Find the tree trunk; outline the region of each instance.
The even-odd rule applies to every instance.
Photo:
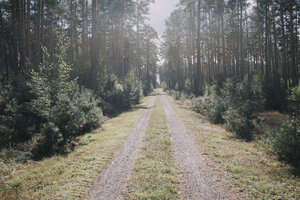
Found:
[[[222,0],[221,15],[221,26],[222,42],[222,57],[223,61],[222,62],[223,66],[223,70],[224,76],[226,79],[227,73],[226,62],[225,47],[226,49],[225,42],[224,26],[224,0]]]
[[[25,66],[25,58],[26,54],[25,43],[25,26],[24,19],[25,15],[24,11],[25,6],[24,5],[24,0],[19,0],[18,3],[18,24],[19,42],[19,50],[20,60],[19,64],[20,66],[20,70],[23,70]]]
[[[137,16],[136,27],[137,31],[136,40],[136,53],[137,59],[136,57],[137,73],[140,80],[141,73],[140,70],[141,70],[140,63],[141,65],[140,56],[140,40],[139,42],[140,38],[140,15],[139,4],[139,0],[137,0]]]
[[[273,34],[274,42],[274,55],[275,53],[274,58],[274,73],[277,74],[278,72],[278,56],[277,39],[278,38],[276,29],[275,18],[273,20],[273,28],[274,36]]]
[[[290,27],[291,35],[290,33],[291,51],[291,62],[292,78],[292,85],[293,87],[297,85],[298,84],[296,71],[295,54],[295,42],[294,29],[294,25],[293,18],[294,20],[293,13],[293,7],[291,6],[289,11],[290,19]]]
[[[191,17],[192,31],[191,37],[192,49],[192,61],[193,75],[194,89],[195,91],[195,87],[197,79],[197,74],[195,68],[196,63],[195,46],[195,5],[193,2],[191,5],[192,10],[191,11],[192,14],[191,15],[192,19]]]
[[[19,42],[18,35],[18,14],[16,13],[20,12],[17,10],[19,9],[18,4],[18,0],[12,0],[12,25],[13,29],[12,50],[12,68],[14,73],[17,74],[19,71],[18,54],[19,53],[18,48],[18,40]]]
[[[269,44],[268,40],[269,36],[269,25],[268,20],[269,22],[268,16],[269,10],[269,6],[270,5],[266,4],[265,9],[265,53],[266,69],[266,75],[268,78],[270,70],[270,65],[268,51]]]
[[[82,55],[88,55],[88,38],[87,21],[87,5],[88,1],[86,0],[82,0]]]
[[[120,55],[121,71],[121,77],[124,78],[125,76],[125,52],[124,45],[125,47],[124,38],[124,16],[125,6],[125,2],[126,1],[122,0],[122,5],[123,9],[121,19],[121,25],[120,42]]]
[[[41,38],[42,32],[41,27],[42,19],[41,21],[43,9],[43,0],[37,0],[36,7],[36,15],[35,32],[35,58],[34,67],[36,71],[38,70],[38,66],[40,62],[41,58]]]
[[[240,76],[243,80],[244,76],[244,58],[243,41],[243,1],[240,1],[240,31],[239,29],[240,35],[240,45],[239,43],[240,47]]]
[[[147,70],[147,92],[150,93],[150,83],[149,68],[149,55],[150,57],[149,52],[149,42],[150,38],[148,38],[147,43],[147,62],[146,66]]]
[[[216,22],[217,24],[217,76],[221,75],[220,74],[220,72],[221,58],[220,53],[221,55],[220,51],[221,47],[220,46],[220,28],[221,30],[220,25],[220,16],[218,13]]]
[[[73,62],[73,64],[76,60],[77,44],[76,45],[77,41],[76,35],[77,37],[76,30],[76,24],[75,20],[76,16],[76,2],[73,0],[71,0],[70,3],[71,16],[70,33],[70,37],[71,43],[70,50],[71,58]]]
[[[98,40],[98,25],[99,1],[97,0],[93,0],[92,3],[92,34],[91,53],[91,73],[90,78],[91,76],[91,81],[90,85],[92,90],[96,91],[97,89],[97,77],[98,59],[99,55]]]
[[[29,60],[31,56],[31,18],[30,11],[31,13],[30,5],[31,1],[29,0],[27,0],[27,13],[26,17],[27,21],[26,38],[26,43],[27,49],[26,53],[28,54],[26,56]]]
[[[3,54],[5,65],[5,78],[3,77],[3,85],[4,87],[4,83],[6,77],[6,81],[10,80],[9,79],[9,66],[8,62],[9,58],[9,54],[7,42],[8,41],[7,38],[7,34],[4,30],[2,32],[1,30],[2,35],[1,36],[1,40],[3,48]],[[0,24],[2,28],[3,26],[3,30],[4,28],[3,19],[2,13],[0,8]]]
[[[195,93],[196,95],[200,95],[199,84],[201,83],[199,83],[201,75],[200,76],[201,70],[200,51],[200,14],[201,4],[201,0],[198,0],[197,18],[197,45],[196,43],[197,49],[197,64],[195,72],[196,72],[195,81],[195,86],[194,84],[195,89]]]

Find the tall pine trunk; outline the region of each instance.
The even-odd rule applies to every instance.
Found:
[[[90,83],[91,89],[95,91],[97,90],[97,77],[98,59],[99,55],[98,40],[98,27],[99,1],[97,0],[93,0],[92,3],[92,33],[91,52],[91,71],[90,78],[91,76]]]
[[[88,38],[87,21],[87,5],[88,1],[86,0],[82,0],[82,48],[81,46],[82,50],[82,55],[88,55]]]
[[[268,17],[269,19],[268,13],[269,15],[269,7],[268,3],[266,3],[265,10],[265,55],[266,69],[266,73],[265,71],[267,78],[269,75],[270,69],[269,54],[269,50],[268,52],[269,48],[269,21]]]
[[[240,43],[239,41],[240,49],[240,76],[243,80],[244,76],[244,57],[243,40],[243,1],[240,1],[240,27],[239,25],[240,31],[239,29],[240,37],[239,35],[240,39]]]
[[[25,40],[25,23],[24,19],[25,15],[25,7],[24,0],[19,0],[18,3],[18,30],[19,38],[18,36],[19,42],[19,47],[20,63],[19,61],[20,70],[23,70],[25,66],[26,49]]]
[[[139,0],[137,0],[137,12],[136,27],[137,31],[135,32],[137,33],[136,36],[136,61],[137,73],[140,80],[141,72],[141,68],[140,63],[141,65],[140,56],[140,15]]]
[[[221,27],[222,43],[222,57],[223,71],[225,78],[227,75],[226,59],[225,50],[226,46],[225,45],[225,41],[224,26],[224,0],[222,0],[221,13]]]
[[[298,83],[296,71],[298,70],[296,70],[295,53],[295,42],[294,29],[294,25],[293,18],[294,20],[293,13],[293,8],[291,5],[289,10],[290,20],[290,36],[291,56],[291,60],[292,84],[293,87],[297,85]]]
[[[201,0],[198,0],[197,18],[197,40],[196,44],[197,48],[197,63],[195,72],[196,72],[194,87],[195,87],[195,94],[198,95],[200,94],[199,85],[200,84],[201,70],[200,51],[200,14],[201,4]]]
[[[38,70],[38,66],[40,62],[41,58],[41,54],[42,54],[41,50],[41,46],[42,30],[42,20],[43,4],[43,0],[37,0],[36,5],[36,17],[35,22],[36,20],[35,27],[35,56],[34,69],[37,70]]]
[[[30,11],[31,13],[30,5],[31,1],[29,0],[27,0],[27,9],[26,18],[27,22],[26,33],[26,45],[27,47],[26,54],[27,52],[26,56],[29,60],[31,57],[31,16]]]
[[[19,53],[18,46],[18,13],[17,15],[19,7],[18,4],[18,0],[12,0],[12,23],[13,31],[12,48],[12,62],[11,60],[13,72],[16,74],[19,72],[18,53]]]

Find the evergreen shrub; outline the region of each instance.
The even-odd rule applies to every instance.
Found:
[[[119,111],[130,109],[133,105],[138,104],[143,97],[143,89],[142,85],[134,71],[132,71],[126,76],[124,80],[120,80],[114,75],[106,75],[103,81],[99,83],[99,87],[98,94],[103,100],[110,103]]]
[[[287,93],[283,83],[279,75],[269,75],[264,78],[262,82],[262,92],[264,99],[264,104],[266,109],[277,110],[284,108],[284,107],[286,104],[287,97]]]
[[[283,124],[279,130],[273,130],[269,133],[270,135],[271,142],[273,151],[278,155],[281,160],[286,162],[290,164],[298,169],[300,168],[300,124],[299,119],[294,118],[290,120]]]
[[[168,87],[165,81],[163,81],[160,85],[163,90],[165,91],[169,88]]]
[[[16,77],[8,84],[7,88],[1,90],[0,97],[0,120],[0,137],[1,141],[17,142],[28,139],[36,133],[42,133],[44,139],[39,146],[46,151],[37,151],[38,153],[55,152],[62,147],[73,138],[82,133],[98,126],[103,122],[103,115],[100,106],[100,100],[94,96],[92,91],[79,87],[76,79],[70,77],[71,71],[71,67],[65,62],[66,48],[61,41],[56,48],[52,59],[44,48],[44,61],[40,64],[38,72],[33,70],[21,77]],[[1,139],[8,138],[5,140]]]
[[[224,113],[223,118],[224,118],[226,127],[231,131],[235,133],[238,138],[244,139],[249,141],[249,140],[253,139],[253,135],[254,125],[252,122],[253,116],[253,112],[252,108],[248,105],[247,105],[237,108],[233,108],[231,107]]]

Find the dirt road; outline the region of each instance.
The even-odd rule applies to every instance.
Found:
[[[135,125],[131,133],[125,142],[115,156],[111,163],[108,167],[96,182],[93,188],[89,192],[86,198],[88,200],[111,200],[122,199],[121,195],[122,191],[126,188],[126,182],[129,176],[130,176],[131,170],[134,165],[135,159],[141,147],[142,142],[144,134],[146,130],[151,113],[156,97],[152,97],[148,106],[147,110],[144,111]]]
[[[172,140],[174,144],[175,153],[174,153],[177,164],[180,170],[183,174],[183,181],[182,188],[184,195],[184,199],[199,200],[203,200],[207,199],[211,200],[222,199],[240,199],[240,197],[236,196],[236,193],[232,191],[230,187],[219,182],[214,174],[214,172],[208,164],[207,158],[200,153],[200,149],[194,138],[189,134],[187,129],[181,120],[170,105],[168,101],[164,95],[160,95],[160,99],[162,103],[166,114],[168,125],[172,135]]]
[[[159,95],[160,97],[167,120],[169,129],[171,133],[171,138],[174,144],[174,153],[176,164],[182,173],[181,189],[184,199],[194,200],[241,199],[240,197],[229,184],[224,184],[221,177],[216,175],[212,167],[211,163],[207,157],[201,154],[201,149],[191,134],[190,136],[188,130],[172,108],[165,95]],[[93,188],[90,190],[86,199],[91,200],[113,200],[122,199],[122,193],[126,190],[127,182],[129,178],[137,156],[142,145],[143,138],[145,133],[156,97],[152,97],[147,109],[143,113],[135,125],[130,135],[120,149],[116,154],[114,159],[95,184]]]

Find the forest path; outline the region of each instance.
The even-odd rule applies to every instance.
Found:
[[[184,194],[184,199],[196,200],[203,199],[201,200],[210,199],[239,199],[239,197],[232,193],[227,185],[221,183],[215,175],[213,170],[212,170],[207,157],[201,154],[201,151],[199,146],[192,135],[188,134],[188,130],[182,121],[177,115],[164,95],[160,95],[160,99],[164,108],[166,114],[169,130],[170,128],[172,140],[174,144],[174,152],[176,163],[183,175],[181,189]]]
[[[146,110],[142,114],[136,123],[131,133],[115,156],[111,163],[100,177],[98,181],[95,183],[94,187],[90,190],[88,195],[86,199],[91,200],[97,199],[98,200],[111,200],[122,199],[121,195],[123,190],[126,189],[126,182],[131,173],[131,169],[133,168],[136,157],[142,144],[143,137],[145,133],[150,117],[152,109],[156,99],[156,96],[153,96]]]

